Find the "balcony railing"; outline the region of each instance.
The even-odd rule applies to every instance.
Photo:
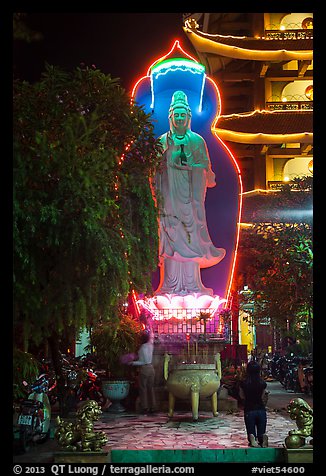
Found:
[[[266,109],[272,111],[285,111],[283,110],[292,111],[298,110],[303,111],[308,111],[313,110],[313,101],[289,101],[285,102],[279,101],[272,101],[270,102],[266,102]]]
[[[270,40],[301,40],[303,39],[308,40],[312,40],[313,38],[313,29],[293,29],[289,30],[265,30],[265,39]]]
[[[290,180],[286,182],[285,182],[281,180],[269,180],[267,184],[267,188],[271,191],[275,190],[275,191],[283,189],[283,188],[286,184],[290,184],[291,186],[291,191],[295,192],[297,191],[304,192],[310,192],[311,194],[311,188],[307,184],[306,188],[302,188],[302,185]]]
[[[185,335],[187,334],[195,336],[207,334],[208,335],[213,336],[217,339],[226,340],[229,333],[227,323],[223,321],[223,318],[216,313],[215,315],[208,319],[204,320],[197,317],[195,311],[207,311],[207,309],[174,309],[176,310],[166,309],[162,310],[158,310],[158,315],[152,320],[154,334],[174,334]]]

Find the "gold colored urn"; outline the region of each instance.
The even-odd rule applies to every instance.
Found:
[[[169,363],[172,357],[168,354],[165,354],[164,361],[164,376],[169,394],[169,405],[168,416],[173,418],[174,412],[175,398],[186,399],[190,399],[193,419],[194,421],[198,421],[199,399],[202,397],[210,397],[211,399],[213,416],[217,416],[217,392],[220,386],[221,374],[221,367],[220,354],[215,354],[215,363],[184,363],[178,364],[169,374]]]

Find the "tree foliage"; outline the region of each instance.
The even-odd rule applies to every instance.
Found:
[[[100,366],[108,371],[110,378],[122,378],[130,375],[130,367],[120,361],[123,354],[136,353],[140,345],[140,339],[143,328],[140,322],[136,321],[129,315],[125,314],[121,319],[115,318],[113,322],[99,322],[92,329],[90,351],[94,347],[95,352]]]
[[[130,103],[130,99],[117,80],[95,69],[79,68],[69,73],[48,64],[40,81],[32,85],[24,81],[14,80],[14,186],[13,209],[15,329],[17,337],[21,335],[38,343],[55,332],[59,335],[69,328],[78,329],[88,323],[114,315],[131,288],[141,292],[149,291],[151,286],[151,272],[157,267],[158,224],[156,207],[151,194],[150,180],[158,164],[160,147],[154,135],[151,120],[141,107]]]
[[[255,323],[270,320],[272,326],[282,332],[303,335],[302,328],[306,329],[306,338],[311,339],[313,307],[313,252],[312,229],[312,183],[309,177],[305,179],[296,179],[291,185],[287,184],[273,197],[265,201],[264,209],[259,210],[260,216],[269,214],[278,217],[278,221],[254,223],[252,227],[242,230],[239,245],[239,253],[241,257],[241,268],[244,279],[243,283],[248,285],[251,291],[249,298],[254,304],[253,318]],[[284,221],[284,211],[288,211],[286,221]],[[298,214],[302,219],[303,215],[306,220],[298,221]]]

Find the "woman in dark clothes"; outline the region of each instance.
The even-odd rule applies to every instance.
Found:
[[[240,396],[244,401],[244,419],[248,438],[249,446],[254,447],[268,447],[268,438],[266,433],[267,419],[267,414],[265,404],[264,402],[268,393],[266,392],[267,384],[261,377],[260,373],[261,369],[257,361],[250,361],[247,366],[247,371],[245,380],[240,383]]]

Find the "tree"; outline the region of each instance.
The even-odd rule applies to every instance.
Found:
[[[14,274],[14,319],[15,343],[27,352],[29,342],[38,344],[48,337],[56,346],[59,338],[99,319],[106,320],[120,312],[121,306],[131,289],[147,293],[151,288],[151,273],[157,267],[158,253],[158,228],[157,211],[151,192],[150,179],[158,166],[160,147],[154,134],[150,118],[139,105],[131,104],[128,94],[119,86],[119,81],[92,68],[78,68],[70,73],[46,64],[46,69],[40,81],[32,85],[24,81],[14,80],[14,187],[13,210]]]
[[[277,329],[284,335],[294,336],[310,343],[310,351],[312,346],[313,288],[313,264],[311,212],[312,208],[312,184],[311,177],[294,179],[293,184],[288,184],[261,206],[256,214],[256,220],[268,215],[274,217],[273,222],[255,222],[252,227],[246,230],[242,230],[239,249],[242,257],[242,269],[245,275],[245,282],[252,291],[250,298],[254,303],[254,310],[252,316],[256,324],[269,318],[272,327]],[[304,217],[304,221],[299,221],[297,216]]]

